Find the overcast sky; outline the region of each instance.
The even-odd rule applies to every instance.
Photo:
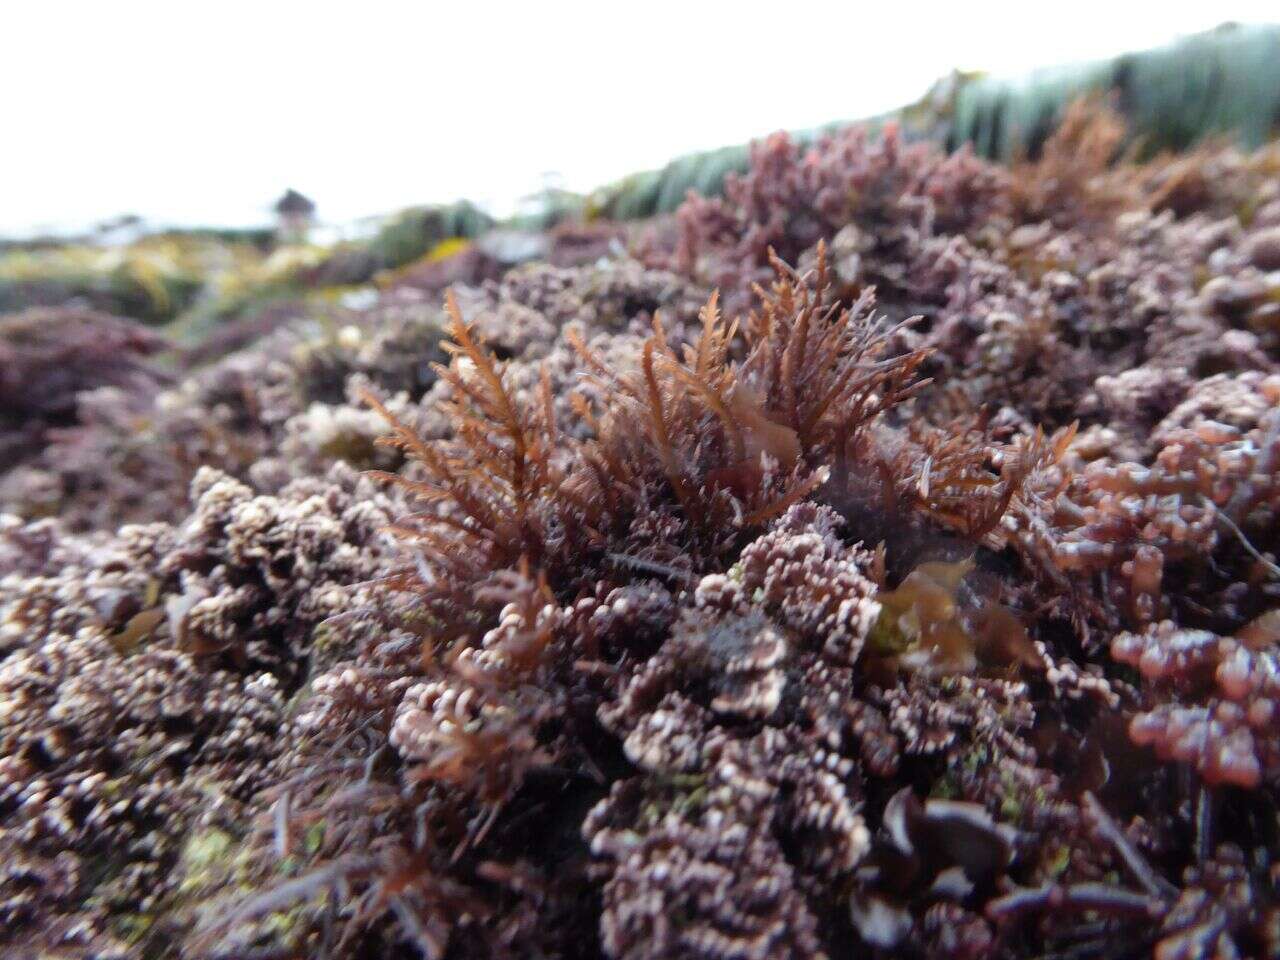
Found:
[[[80,226],[128,212],[162,223],[242,225],[265,221],[270,202],[290,184],[317,200],[322,220],[340,222],[413,204],[470,197],[502,214],[548,181],[581,191],[688,151],[740,142],[780,128],[799,128],[881,112],[919,97],[935,79],[956,67],[1009,74],[1156,45],[1223,22],[1280,20],[1280,8],[1273,2],[1160,3],[1088,2],[1054,3],[770,2],[521,3],[257,2],[70,2],[0,0],[0,234]]]

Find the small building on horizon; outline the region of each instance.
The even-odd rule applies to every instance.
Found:
[[[316,206],[312,200],[293,188],[288,188],[272,207],[277,217],[277,229],[281,239],[290,242],[295,242],[305,238],[314,221]]]

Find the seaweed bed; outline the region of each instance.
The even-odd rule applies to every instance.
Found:
[[[1120,153],[1124,129],[1104,108],[1076,106],[1036,157],[1003,166],[852,128],[802,149],[781,134],[762,142],[721,199],[690,197],[676,215],[627,226],[564,223],[542,239],[541,260],[510,267],[473,247],[437,253],[360,300],[297,303],[175,359],[155,330],[82,304],[49,303],[0,318],[0,951],[4,957],[616,957],[1276,957],[1280,944],[1280,146],[1247,153],[1221,143],[1141,162]]]

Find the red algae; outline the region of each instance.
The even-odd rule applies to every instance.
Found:
[[[141,359],[161,345],[120,320],[76,313],[21,341],[3,381],[32,402],[0,426],[16,453],[0,478],[0,943],[5,956],[701,958],[1279,956],[1280,768],[1280,327],[1274,322],[1280,199],[1274,146],[1249,154],[1221,145],[1141,163],[1121,151],[1124,130],[1100,105],[1076,106],[1037,156],[1007,167],[858,129],[801,147],[781,134],[762,143],[719,200],[691,197],[675,218],[631,233],[609,223],[557,228],[548,263],[405,273],[361,305],[295,324],[170,380]],[[114,365],[94,367],[94,324],[118,340]]]

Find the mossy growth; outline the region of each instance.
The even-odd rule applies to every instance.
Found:
[[[194,920],[197,930],[205,920],[212,919],[230,903],[243,902],[262,892],[265,879],[259,868],[260,862],[251,843],[226,830],[215,827],[193,833],[184,844],[178,866],[181,876],[173,899],[167,906],[167,915],[186,924]],[[299,948],[317,908],[324,906],[325,894],[318,894],[312,898],[281,905],[281,909],[263,913],[255,918],[249,935],[254,942],[270,944],[279,948]],[[295,853],[276,862],[274,868],[275,878],[293,878],[304,872],[323,841],[325,830],[324,824],[314,824],[303,833]]]

